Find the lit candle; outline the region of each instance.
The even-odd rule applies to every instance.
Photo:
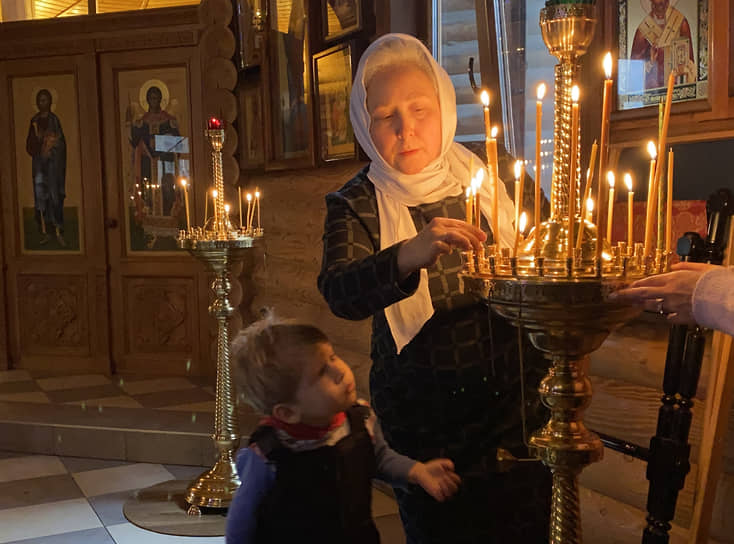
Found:
[[[593,218],[594,200],[594,199],[590,197],[586,199],[586,221],[591,222],[592,222]]]
[[[489,179],[492,185],[493,198],[492,207],[493,232],[495,244],[500,248],[500,226],[498,209],[499,193],[499,180],[497,160],[497,150],[496,137],[499,129],[495,126],[491,130],[488,148],[488,165]]]
[[[213,204],[213,210],[214,222],[216,226],[216,224],[218,220],[217,205],[216,204],[218,196],[218,191],[214,188],[211,193],[212,194]]]
[[[665,151],[671,111],[675,71],[671,70],[669,76],[662,125],[658,145],[658,154],[660,157],[655,172],[655,186],[656,188],[661,186],[662,174],[665,160]],[[648,247],[646,245],[646,252],[648,251]]]
[[[490,119],[490,98],[488,90],[482,90],[480,97],[483,107],[484,118],[485,132],[485,137],[489,137],[491,124]]]
[[[255,202],[254,207],[258,208],[257,209],[257,229],[261,229],[260,212],[260,199],[261,193],[260,195],[259,189],[256,188],[255,195]],[[254,211],[253,214],[254,216]]]
[[[580,250],[583,239],[583,235],[585,231],[585,222],[593,222],[593,216],[594,202],[593,198],[589,197],[584,200],[584,213],[580,217],[580,224],[579,229],[577,235],[575,247]]]
[[[190,223],[190,219],[189,202],[187,188],[187,180],[183,177],[180,182],[183,188],[184,193],[185,209],[186,215],[187,231],[191,229]]]
[[[229,219],[230,206],[229,204],[225,204],[224,206],[225,216],[225,223],[227,219]]]
[[[589,163],[586,174],[586,181],[584,189],[582,196],[582,201],[586,203],[590,197],[591,199],[591,191],[596,158],[598,151],[598,145],[596,139],[592,146]],[[586,211],[588,212],[588,208]]]
[[[522,208],[522,204],[524,184],[524,177],[523,160],[517,160],[514,165],[515,185],[515,236],[513,252],[513,257],[517,256],[520,234],[520,216]]]
[[[573,247],[575,218],[576,210],[577,188],[577,161],[579,118],[579,89],[577,85],[573,85],[571,95],[572,102],[571,121],[571,155],[569,173],[568,217],[568,221],[567,258],[573,258]]]
[[[479,169],[474,179],[473,202],[473,218],[474,224],[477,228],[481,228],[481,198],[480,191],[481,187],[484,177],[484,169]]]
[[[656,163],[657,151],[654,141],[649,141],[647,145],[647,150],[651,157],[649,173],[648,189],[646,213],[644,247],[645,255],[650,255],[653,251],[653,236],[654,232],[653,228],[656,215],[657,194],[656,179]]]
[[[628,214],[627,243],[630,254],[632,254],[634,242],[633,235],[633,201],[634,197],[632,176],[627,172],[624,176],[624,180],[628,190]]]
[[[546,92],[546,87],[545,83],[540,83],[537,88],[536,117],[535,163],[535,180],[534,203],[534,223],[536,235],[539,231],[541,211],[541,145],[542,123],[542,101]],[[540,246],[536,240],[535,247],[536,257],[540,253]]]
[[[520,229],[520,234],[524,236],[527,226],[528,218],[527,214],[524,210],[520,215],[519,223]]]
[[[607,227],[606,238],[608,243],[612,244],[612,236],[613,214],[615,195],[615,174],[611,171],[607,171],[607,179],[609,187],[609,200],[608,204]]]
[[[472,188],[475,182],[474,178],[472,178],[470,186],[467,186],[466,191],[466,217],[465,222],[472,225],[472,207],[473,203],[472,194]]]
[[[666,222],[666,240],[665,251],[668,253],[672,251],[672,215],[673,193],[673,176],[674,154],[671,147],[668,154],[667,188]]]
[[[242,227],[242,204],[241,187],[238,186],[238,196],[239,216],[239,223],[241,229]]]
[[[251,212],[252,198],[252,194],[248,193],[246,195],[247,203],[248,203],[247,207],[246,226],[246,230],[250,232],[251,226]]]
[[[607,169],[608,149],[609,118],[611,109],[612,73],[612,58],[611,53],[607,52],[603,60],[603,68],[605,73],[605,77],[603,89],[603,96],[601,126],[599,160],[599,181],[597,189],[597,224],[598,230],[597,241],[598,239],[596,256],[597,262],[601,262],[603,245],[602,241],[603,237],[600,231],[603,223],[602,216],[604,209],[603,201],[604,193],[602,190],[602,179]],[[607,239],[610,239],[611,234],[607,232]]]

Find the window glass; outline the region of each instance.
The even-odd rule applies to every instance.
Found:
[[[471,56],[475,59],[474,69],[477,85],[481,84],[475,0],[433,0],[433,53],[438,62],[447,70],[455,87],[457,100],[457,122],[456,141],[470,141],[483,140],[484,135],[482,107],[472,91],[467,74],[468,61]]]
[[[526,160],[527,170],[532,176],[535,170],[536,106],[537,87],[541,82],[546,84],[546,93],[543,103],[543,113],[541,137],[541,185],[546,195],[550,194],[553,153],[553,95],[554,67],[558,62],[548,51],[543,41],[539,24],[540,11],[545,6],[545,0],[507,0],[494,3],[498,47],[505,139],[505,145],[511,153]]]
[[[35,19],[44,19],[82,15],[88,14],[88,0],[0,0],[0,20],[4,22]],[[103,13],[129,11],[190,5],[197,5],[200,0],[96,0],[96,13]]]

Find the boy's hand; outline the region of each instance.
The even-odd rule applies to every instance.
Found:
[[[427,493],[441,503],[456,493],[461,480],[459,476],[454,472],[454,464],[450,459],[440,458],[431,460],[426,463],[416,462],[408,474],[409,482],[419,484]]]

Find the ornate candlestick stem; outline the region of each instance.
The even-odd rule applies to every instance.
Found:
[[[240,484],[233,457],[239,443],[237,414],[231,372],[228,331],[230,318],[234,311],[229,300],[231,287],[229,270],[235,261],[242,257],[245,249],[234,247],[221,246],[198,250],[190,249],[195,256],[205,262],[215,275],[212,286],[216,297],[209,307],[209,314],[217,320],[217,366],[215,412],[215,428],[212,437],[218,450],[218,458],[213,468],[205,472],[190,484],[185,495],[186,500],[191,506],[190,513],[198,513],[198,507],[226,508]]]
[[[212,285],[215,297],[209,308],[210,315],[217,320],[217,360],[214,441],[218,451],[218,458],[213,468],[203,473],[188,486],[184,499],[190,504],[189,514],[199,514],[199,507],[216,508],[227,508],[241,483],[234,462],[234,456],[239,440],[239,430],[231,372],[229,345],[229,321],[235,310],[228,301],[231,290],[230,271],[234,263],[244,258],[245,253],[253,247],[255,238],[234,229],[225,210],[224,199],[224,186],[221,151],[224,140],[224,122],[212,117],[208,122],[206,135],[212,147],[212,170],[217,197],[214,204],[215,220],[211,223],[207,222],[204,227],[181,231],[178,241],[180,247],[187,250],[197,258],[205,263],[215,276]],[[256,237],[261,237],[264,231],[259,228]]]

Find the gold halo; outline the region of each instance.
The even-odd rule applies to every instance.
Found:
[[[46,86],[35,86],[31,93],[31,103],[34,110],[38,111],[38,107],[36,102],[36,98],[38,94],[38,92],[44,89],[48,90],[50,92],[52,99],[51,108],[49,109],[53,112],[55,111],[58,101],[58,92],[55,88]]]
[[[640,0],[640,2],[641,6],[646,14],[649,14],[651,10],[651,0]],[[670,7],[674,7],[678,2],[678,0],[669,0],[669,5]]]
[[[158,79],[150,79],[141,85],[139,93],[139,104],[146,112],[149,110],[149,106],[146,97],[148,91],[152,86],[158,87],[161,91],[162,96],[161,103],[161,110],[165,110],[167,108],[170,96],[168,86],[162,81]]]

